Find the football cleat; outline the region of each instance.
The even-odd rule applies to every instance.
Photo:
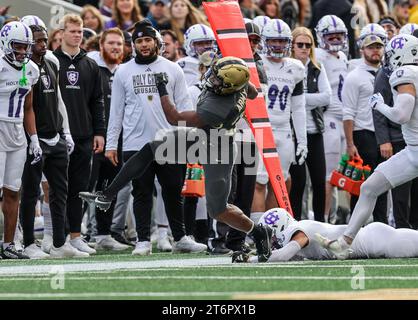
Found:
[[[99,191],[97,192],[79,192],[79,197],[83,200],[85,201],[89,204],[93,204],[98,208],[103,211],[107,211],[110,208],[112,200],[106,197],[102,194],[103,193]]]
[[[259,263],[260,262],[266,262],[269,258],[271,254],[271,243],[272,233],[273,231],[271,227],[267,225],[257,224],[259,225],[254,226],[254,228],[251,234],[253,236],[256,246],[258,258]]]
[[[2,250],[1,255],[3,259],[29,259],[31,258],[22,252],[24,251],[18,250],[17,250],[14,243],[12,241],[6,248],[2,248]]]
[[[251,255],[250,254],[242,251],[234,251],[232,255],[232,263],[247,263]]]

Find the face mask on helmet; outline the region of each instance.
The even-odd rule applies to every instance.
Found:
[[[201,41],[195,41],[191,43],[191,45],[193,49],[193,51],[196,57],[198,57],[204,53],[204,52],[211,51],[215,53],[217,52],[217,48],[216,41],[210,40],[205,40]]]
[[[269,56],[275,58],[282,58],[290,56],[291,48],[291,44],[292,40],[289,38],[270,38],[272,39],[267,39],[263,42],[265,43],[264,48],[265,46],[267,56]]]
[[[288,227],[292,223],[296,221],[285,209],[279,208],[274,208],[265,212],[261,217],[258,222],[264,225],[269,225],[273,229],[272,242],[272,249],[278,249],[282,247],[284,238],[284,232]]]
[[[0,31],[0,41],[3,52],[5,57],[9,63],[19,68],[21,68],[24,64],[28,63],[31,57],[32,49],[32,32],[27,26],[20,22],[11,22],[3,26],[3,27]]]
[[[226,57],[218,60],[206,73],[204,77],[208,82],[213,91],[217,94],[222,95],[226,95],[231,94],[240,90],[244,88],[248,83],[250,76],[249,70],[244,61],[238,58],[234,57]]]
[[[347,45],[347,34],[345,33],[328,33],[322,35],[323,39],[324,47],[327,51],[336,52],[345,50]]]
[[[348,48],[348,40],[347,29],[343,21],[338,17],[334,15],[328,15],[321,18],[318,23],[315,29],[317,36],[318,43],[318,47],[330,52],[346,51]]]

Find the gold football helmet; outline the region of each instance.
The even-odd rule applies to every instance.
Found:
[[[231,94],[240,90],[245,87],[248,83],[250,78],[250,74],[249,69],[245,62],[241,59],[236,57],[231,56],[227,56],[220,59],[216,61],[212,68],[211,76],[209,79],[216,94],[225,95]]]

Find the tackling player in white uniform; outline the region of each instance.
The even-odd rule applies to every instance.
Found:
[[[216,54],[217,49],[215,37],[213,32],[211,28],[203,24],[195,24],[190,27],[185,33],[185,42],[184,47],[185,47],[187,56],[178,60],[177,62],[183,70],[186,80],[187,85],[191,86],[199,82],[201,77],[199,70],[199,56],[207,51],[212,51]]]
[[[340,259],[346,258],[349,254],[350,245],[352,246],[361,227],[370,216],[374,208],[377,197],[390,189],[409,181],[418,176],[418,104],[417,100],[418,74],[418,39],[410,35],[397,35],[386,46],[386,57],[388,65],[393,72],[390,78],[390,82],[394,96],[394,108],[386,106],[380,93],[374,94],[369,101],[369,106],[381,113],[391,120],[402,125],[402,132],[407,145],[405,149],[394,155],[377,167],[374,172],[362,185],[359,199],[355,208],[348,226],[343,235],[332,241],[336,237],[320,237],[322,245],[332,251]],[[397,247],[400,251],[404,244]]]
[[[272,253],[267,262],[278,262],[307,259],[312,260],[332,260],[337,258],[333,252],[326,248],[322,247],[321,242],[317,237],[319,233],[331,238],[335,238],[343,234],[347,228],[347,225],[335,225],[309,220],[296,221],[287,211],[281,208],[275,208],[268,211],[260,218],[259,223],[271,226],[273,230],[272,243]],[[379,222],[375,222],[361,228],[351,247],[350,253],[347,258],[354,259],[383,258],[395,258],[418,257],[418,231],[407,229],[397,229]],[[235,252],[233,256],[233,262],[258,262],[257,257],[250,256],[241,252]]]
[[[324,112],[324,116],[325,132],[323,133],[326,162],[326,192],[325,217],[330,216],[332,195],[336,189],[329,183],[333,169],[337,169],[338,163],[345,148],[345,138],[342,120],[342,92],[344,81],[347,75],[348,62],[346,56],[343,51],[347,49],[348,41],[347,29],[343,21],[339,18],[333,15],[327,15],[320,19],[316,28],[318,47],[315,52],[316,57],[319,63],[325,68],[332,91],[331,102]]]
[[[0,185],[3,189],[3,204],[2,208],[5,218],[5,229],[1,257],[8,259],[16,259],[29,258],[15,249],[13,241],[17,220],[19,200],[19,192],[24,165],[26,158],[26,143],[25,129],[31,140],[29,150],[34,158],[32,164],[37,162],[43,157],[36,132],[35,118],[32,106],[32,87],[39,79],[39,69],[30,59],[32,40],[32,32],[26,25],[20,22],[9,22],[0,31],[0,42],[4,55],[0,60],[0,117]]]
[[[303,64],[298,60],[289,58],[292,40],[291,30],[285,22],[279,19],[273,19],[266,24],[261,34],[264,44],[266,54],[261,56],[267,77],[267,109],[280,159],[284,179],[287,180],[289,176],[289,169],[292,162],[295,161],[295,153],[290,120],[292,119],[297,142],[296,155],[296,159],[300,165],[303,163],[307,155],[306,117],[305,102],[305,98],[303,88],[303,82],[305,71]],[[274,207],[276,202],[275,197],[270,187],[266,202],[264,195],[268,177],[266,170],[260,161],[259,171],[257,175],[257,184],[254,196],[252,212],[264,212],[264,201],[267,209]]]

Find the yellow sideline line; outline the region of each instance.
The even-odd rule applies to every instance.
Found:
[[[290,292],[283,292],[261,293],[251,294],[253,293],[233,295],[231,299],[244,300],[318,300],[418,300],[418,289],[400,289],[386,288],[388,289],[364,290],[342,291],[338,292],[332,291],[326,291],[318,292],[312,291]]]

